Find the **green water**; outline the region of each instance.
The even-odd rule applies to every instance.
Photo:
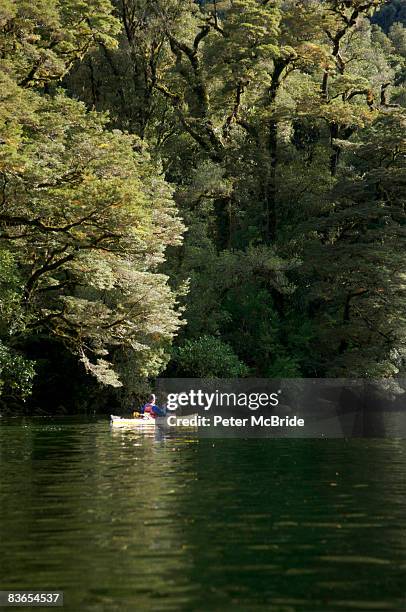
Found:
[[[65,591],[65,611],[137,611],[230,610],[255,611],[406,610],[406,441],[394,440],[194,440],[188,435],[163,438],[111,430],[107,421],[44,420],[2,421],[0,428],[0,589],[57,589]]]

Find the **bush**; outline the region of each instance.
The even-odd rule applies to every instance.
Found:
[[[176,351],[174,358],[177,376],[203,378],[235,378],[248,376],[249,372],[248,368],[237,356],[230,345],[213,336],[205,335],[196,339],[186,340]]]
[[[35,375],[34,362],[26,360],[20,355],[12,351],[0,342],[0,396],[11,396],[25,399],[31,394],[33,379]]]

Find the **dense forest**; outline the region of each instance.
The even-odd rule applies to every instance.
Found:
[[[125,409],[157,375],[187,377],[390,377],[403,375],[406,367],[406,218],[406,0],[221,0],[213,2],[178,0],[0,0],[0,386],[2,410],[51,406],[52,411],[103,407],[114,401]]]

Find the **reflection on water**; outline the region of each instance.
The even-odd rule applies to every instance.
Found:
[[[228,610],[294,612],[304,610],[406,610],[406,500],[405,496],[406,440],[195,440],[192,433],[163,435],[111,430],[107,422],[29,420],[8,422],[0,427],[0,487],[1,589],[64,589],[66,611],[121,610]]]

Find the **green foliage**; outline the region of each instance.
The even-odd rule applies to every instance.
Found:
[[[403,282],[397,271],[401,269],[403,228],[403,142],[405,93],[404,28],[400,22],[384,31],[370,23],[375,11],[383,6],[381,0],[286,2],[265,3],[254,0],[178,5],[157,1],[148,10],[142,1],[126,0],[121,16],[125,32],[119,51],[93,57],[93,88],[84,87],[84,99],[112,111],[112,121],[147,137],[175,188],[175,197],[188,229],[183,247],[173,250],[165,268],[175,288],[188,284],[189,294],[181,298],[187,322],[178,342],[210,335],[228,343],[253,374],[267,376],[390,375],[403,369]],[[100,76],[109,71],[111,83],[122,85],[119,104]],[[122,86],[128,74],[136,74],[135,88]],[[78,80],[71,81],[78,92]]]
[[[249,372],[248,367],[240,361],[230,345],[213,336],[206,335],[192,340],[186,340],[182,345],[177,348],[174,358],[174,362],[177,376],[184,377],[215,378],[234,378],[247,376]]]
[[[406,354],[406,332],[404,310],[405,292],[402,245],[406,220],[404,208],[404,187],[406,142],[403,128],[405,117],[402,111],[398,111],[384,116],[348,146],[346,156],[355,150],[358,160],[357,175],[341,176],[331,193],[334,205],[326,216],[316,221],[320,240],[309,243],[306,267],[311,263],[312,286],[311,294],[326,302],[326,308],[317,312],[319,327],[318,335],[327,373],[341,376],[351,372],[353,376],[389,377],[400,373]],[[317,272],[312,268],[319,261]]]
[[[79,0],[65,0],[61,3],[54,0],[18,0],[14,2],[3,3],[0,12],[0,27],[1,69],[9,74],[22,86],[43,85],[48,82],[62,77],[72,66],[76,60],[82,58],[89,49],[98,43],[116,46],[115,36],[119,33],[119,23],[112,14],[112,7],[109,0],[93,0],[86,2]]]
[[[211,44],[211,48],[206,50],[209,64],[213,64],[214,69],[218,71],[226,88],[235,87],[239,81],[243,81],[264,79],[262,86],[270,84],[269,63],[281,54],[278,38],[281,16],[281,12],[277,3],[266,6],[256,0],[237,0],[229,4],[228,8],[223,11],[223,35]],[[217,61],[221,55],[222,61]]]
[[[18,269],[16,261],[12,253],[4,248],[0,248],[0,336],[3,337],[7,335],[16,333],[23,326],[24,316],[21,304],[23,285],[21,276]]]
[[[400,3],[377,0],[290,0],[271,2],[247,0],[213,2],[124,0],[115,2],[115,16],[107,1],[70,3],[4,3],[0,14],[1,46],[0,168],[3,198],[0,219],[2,226],[1,337],[22,349],[30,336],[44,334],[64,344],[96,377],[113,387],[125,382],[127,403],[141,380],[159,373],[173,355],[167,371],[183,375],[234,376],[248,371],[255,376],[394,376],[405,371],[404,269],[406,41]],[[53,82],[64,75],[63,86],[82,105],[57,89]],[[386,20],[391,4],[399,18]],[[181,245],[183,222],[188,230]],[[180,328],[181,311],[187,324]]]
[[[178,316],[173,312],[174,298],[167,285],[166,277],[155,272],[167,245],[178,244],[181,225],[175,216],[170,189],[159,176],[144,147],[132,137],[105,131],[104,126],[106,119],[94,113],[87,113],[84,107],[60,94],[50,97],[27,92],[14,97],[14,116],[5,117],[4,125],[8,126],[21,116],[13,139],[7,126],[2,134],[14,150],[11,156],[3,156],[1,161],[3,202],[7,207],[0,217],[7,230],[10,251],[23,273],[25,311],[28,322],[37,329],[46,329],[78,354],[87,368],[106,384],[119,385],[117,377],[107,373],[110,366],[104,356],[112,346],[125,345],[144,357],[142,367],[146,374],[156,371],[155,359],[146,356],[148,351],[171,338],[178,325]],[[4,86],[2,96],[8,95]],[[13,85],[7,99],[12,95]]]
[[[4,396],[6,399],[12,397],[17,397],[25,399],[29,396],[32,390],[33,379],[35,375],[35,364],[27,359],[6,347],[1,341],[0,344],[0,396]]]
[[[400,23],[404,26],[406,26],[406,6],[404,0],[392,0],[384,4],[380,9],[374,16],[373,21],[381,26],[385,32],[388,32],[393,24],[394,22]]]
[[[50,4],[18,2],[5,11],[0,46],[4,60],[0,68],[0,221],[1,228],[0,331],[4,343],[5,377],[13,362],[20,373],[12,386],[26,395],[31,375],[28,367],[24,380],[24,357],[14,356],[13,345],[23,353],[37,337],[50,338],[64,346],[103,384],[115,387],[123,385],[122,373],[114,362],[116,352],[121,349],[131,356],[134,376],[154,376],[166,364],[169,344],[180,325],[180,313],[166,276],[159,271],[167,246],[180,244],[183,227],[176,214],[171,188],[163,179],[159,163],[152,161],[147,148],[136,136],[107,130],[108,116],[88,111],[84,105],[68,97],[61,89],[47,95],[28,87],[62,75],[79,50],[82,55],[91,44],[112,44],[111,35],[117,32],[117,21],[111,16],[111,5],[103,0],[89,3],[74,2]],[[35,71],[27,82],[19,82],[33,62]]]

